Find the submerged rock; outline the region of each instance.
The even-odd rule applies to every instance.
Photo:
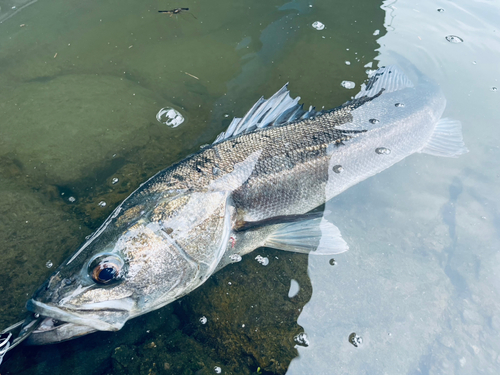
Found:
[[[297,356],[295,336],[304,331],[297,323],[297,319],[304,305],[310,298],[312,290],[307,273],[307,256],[268,249],[260,249],[259,253],[272,260],[266,268],[253,260],[252,254],[243,258],[242,262],[227,267],[210,278],[207,283],[183,299],[181,304],[176,304],[176,313],[180,318],[185,332],[198,341],[204,348],[212,348],[222,361],[236,365],[233,373],[241,373],[236,371],[255,371],[259,367],[264,371],[284,375],[292,359]],[[300,284],[300,291],[291,298],[287,297],[292,277]],[[205,315],[209,319],[206,325],[197,324],[200,315]]]

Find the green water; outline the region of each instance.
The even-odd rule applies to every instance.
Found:
[[[498,245],[498,199],[490,196],[497,186],[498,131],[494,127],[496,97],[491,87],[500,85],[494,56],[490,53],[499,43],[489,5],[471,4],[467,9],[426,2],[415,8],[406,3],[307,1],[111,1],[40,0],[14,14],[24,3],[0,0],[0,113],[0,327],[5,327],[25,317],[24,304],[31,294],[78,245],[99,226],[116,205],[153,174],[213,141],[234,116],[242,116],[261,95],[268,97],[288,81],[293,96],[300,95],[306,106],[332,108],[351,98],[366,78],[366,63],[390,60],[390,49],[406,57],[441,84],[449,101],[449,115],[462,120],[470,159],[451,161],[423,156],[403,162],[334,201],[344,223],[334,220],[352,247],[334,280],[327,260],[309,260],[305,256],[264,249],[257,252],[272,259],[268,268],[260,265],[250,256],[216,274],[205,285],[177,303],[129,322],[119,333],[98,333],[57,346],[21,347],[6,355],[1,374],[155,374],[213,374],[216,365],[226,374],[275,373],[314,374],[439,373],[440,366],[429,365],[433,346],[452,348],[459,342],[478,340],[479,333],[441,334],[449,320],[432,321],[450,310],[449,321],[458,317],[464,295],[454,290],[456,286],[477,291],[465,297],[473,302],[471,324],[487,331],[481,342],[462,346],[480,359],[461,365],[464,354],[449,361],[459,363],[450,373],[489,373],[498,368],[498,344],[488,351],[485,342],[499,332],[498,320],[486,323],[498,310],[498,303],[486,307],[478,302],[488,284],[498,283],[497,267],[488,271],[474,264],[487,264],[498,255],[492,250],[469,260],[449,238],[450,231],[457,231],[468,248],[475,246],[473,233],[459,231],[476,224],[466,220],[487,216],[492,226],[482,230],[481,249]],[[418,313],[423,297],[414,297],[401,314],[386,315],[384,308],[417,292],[424,295],[433,284],[436,292],[424,302],[428,313]],[[187,119],[175,129],[156,121],[156,114],[163,107],[174,107]],[[469,192],[457,219],[439,213],[457,203],[457,185]],[[350,332],[362,329],[366,344],[356,352],[347,339]],[[293,337],[306,329],[313,345],[297,348]],[[399,344],[375,336],[399,331],[406,335]],[[465,35],[464,47],[447,43],[445,34]],[[300,282],[300,294],[291,299],[287,296],[291,278]],[[187,7],[191,10],[171,17],[157,10]],[[377,265],[390,246],[404,251]],[[356,89],[348,90],[339,85],[344,80],[356,82]],[[311,26],[314,21],[322,21],[327,27],[319,32]],[[355,294],[360,286],[359,300],[353,301],[341,293]],[[389,291],[392,284],[405,290],[400,296]],[[382,322],[383,330],[367,329],[375,321]],[[362,270],[364,285],[358,284],[357,267]],[[477,60],[483,68],[472,71],[472,62]],[[472,362],[479,371],[465,372]],[[441,343],[447,334],[455,344]],[[479,275],[497,275],[491,282]],[[481,124],[481,131],[471,131],[476,122]],[[209,318],[205,326],[198,321],[201,316]],[[360,316],[373,316],[368,325]],[[470,272],[462,270],[462,264],[470,264]],[[436,12],[439,5],[447,9],[443,14]],[[472,102],[481,115],[467,107]],[[419,249],[415,256],[409,242]],[[420,318],[422,325],[408,323]],[[470,77],[466,84],[459,77]]]
[[[362,82],[365,78],[363,65],[375,58],[376,39],[372,31],[381,29],[384,15],[377,4],[338,4],[333,8],[329,2],[317,2],[310,8],[308,2],[225,2],[147,3],[127,1],[65,1],[49,0],[33,4],[1,24],[0,51],[0,116],[1,229],[3,267],[0,271],[2,302],[0,325],[6,326],[23,317],[23,307],[28,297],[51,272],[45,265],[49,259],[56,266],[67,256],[100,224],[116,205],[152,174],[191,153],[223,131],[233,116],[242,115],[262,95],[269,96],[288,81],[294,94],[301,95],[306,105],[333,107],[349,99],[352,93],[339,86],[342,80]],[[191,354],[202,358],[192,365],[186,363],[187,353],[180,359],[157,358],[157,368],[168,373],[168,363],[172,362],[172,373],[179,373],[178,362],[187,373],[197,367],[210,369],[218,363],[247,373],[261,367],[282,373],[296,354],[293,339],[288,338],[283,349],[283,338],[301,332],[295,320],[307,299],[307,295],[284,310],[273,306],[276,317],[291,309],[296,313],[287,315],[286,329],[277,330],[268,310],[273,304],[266,300],[258,314],[262,315],[261,333],[247,334],[251,341],[241,349],[239,340],[224,352],[226,345],[211,343],[211,335],[232,338],[224,325],[207,324],[211,331],[197,338],[192,331],[182,337],[182,327],[193,325],[186,320],[174,326],[174,334],[180,335],[174,347],[193,339],[200,348],[215,347],[216,353]],[[56,366],[49,366],[54,347],[19,350],[6,364],[15,372],[63,371],[81,361],[75,352],[98,340],[96,335],[67,346],[77,345],[70,355],[58,355],[61,359]],[[198,320],[196,305],[204,306],[204,314],[219,311],[224,322],[230,320],[231,300],[218,304],[212,287],[207,285],[204,305],[193,295],[193,306],[183,313]],[[111,349],[105,345],[95,350],[104,358],[93,366],[80,365],[82,372],[120,371],[119,361],[109,359],[120,344],[118,340]],[[187,120],[175,130],[159,123],[154,118],[159,109],[166,106],[178,109]],[[189,7],[191,11],[173,17],[157,13],[158,9],[170,9],[178,6]],[[310,26],[320,16],[323,21],[332,20],[324,31],[317,31]],[[306,276],[307,258],[297,257],[302,280]],[[125,342],[139,344],[150,340],[141,336],[137,342],[127,337],[133,334],[124,329]],[[249,282],[241,293],[247,294],[250,305],[255,304],[248,292]],[[248,273],[247,283],[256,276],[245,268],[240,274]],[[296,272],[290,272],[283,283],[285,288]],[[26,354],[39,359],[26,363],[22,360]],[[276,338],[267,341],[269,327]],[[117,335],[102,334],[108,340],[114,340]],[[98,206],[100,200],[107,203],[105,208]],[[168,307],[164,313],[174,316]],[[157,326],[152,335],[162,331]],[[113,186],[112,178],[120,181]],[[255,345],[262,350],[250,350]]]

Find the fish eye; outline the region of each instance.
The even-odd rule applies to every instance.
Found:
[[[124,261],[120,257],[113,255],[107,255],[98,257],[91,262],[89,269],[89,273],[91,277],[96,283],[103,284],[109,284],[120,279],[123,275],[124,267]]]
[[[106,284],[113,280],[114,279],[119,275],[119,269],[113,264],[106,263],[96,266],[94,269],[92,276],[94,280],[95,281],[99,283]]]

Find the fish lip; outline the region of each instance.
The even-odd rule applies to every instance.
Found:
[[[40,327],[33,331],[26,340],[27,345],[39,345],[54,344],[74,339],[97,331],[96,329],[89,326],[83,326],[72,323],[64,322],[56,326],[50,327]],[[49,320],[53,318],[45,318]]]
[[[121,322],[113,324],[106,322],[102,320],[79,314],[79,311],[83,312],[88,311],[91,309],[92,304],[85,305],[86,309],[70,309],[68,308],[62,309],[56,306],[47,304],[33,299],[30,299],[27,304],[27,309],[43,316],[52,318],[65,323],[70,323],[81,326],[86,326],[101,331],[117,331],[123,326],[124,322]],[[130,310],[114,308],[113,311],[123,311],[128,313]]]

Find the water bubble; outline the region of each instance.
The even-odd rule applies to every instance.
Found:
[[[404,103],[395,103],[395,107],[396,107],[400,108],[405,106]]]
[[[53,263],[51,260],[48,260],[45,265],[46,265],[46,267],[50,269],[51,267],[52,269]]]
[[[372,124],[376,124],[379,123],[379,120],[375,119],[371,119],[368,121]]]
[[[116,178],[113,178],[111,182],[112,182],[113,185],[119,182],[119,179],[115,177]]]
[[[336,165],[331,169],[336,173],[340,173],[344,171],[344,168],[340,165]]]
[[[289,288],[288,297],[291,298],[292,298],[297,295],[300,289],[300,287],[297,281],[293,279],[291,279],[290,290]]]
[[[215,366],[214,368],[214,372],[217,374],[219,374],[223,371],[222,370],[219,366]]]
[[[267,266],[269,263],[269,259],[267,257],[263,257],[259,255],[256,257],[255,258],[258,262],[264,266]]]
[[[71,195],[68,199],[69,202],[72,203],[76,201],[76,198],[72,196]]]
[[[495,92],[499,89],[497,87],[493,87],[492,86],[491,91]]]
[[[159,122],[166,125],[174,128],[178,126],[184,122],[184,118],[181,113],[174,109],[169,107],[164,107],[157,113],[156,118]]]
[[[106,202],[104,201],[100,201],[98,204],[98,206],[103,207],[105,207],[106,206]]]
[[[314,23],[313,21],[312,27],[316,29],[317,30],[323,30],[325,27],[325,25],[319,21],[315,21]]]
[[[391,150],[387,148],[383,147],[380,147],[375,150],[375,152],[378,154],[382,154],[389,155],[391,152]]]
[[[359,336],[354,332],[349,335],[349,342],[356,347],[358,347],[362,345],[363,341],[362,337]]]
[[[333,258],[329,260],[329,264],[333,266],[337,265],[337,261]]]
[[[442,12],[446,11],[442,8],[438,8],[437,11],[438,12],[442,13]]]
[[[199,320],[202,325],[203,323],[203,325],[207,323],[208,319],[204,316],[202,316]]]
[[[355,83],[351,81],[342,81],[341,84],[341,86],[347,89],[351,89],[355,88]]]
[[[457,36],[453,35],[449,35],[444,38],[448,41],[448,42],[457,44],[458,43],[462,43],[463,41],[463,39]]]
[[[242,257],[238,254],[233,254],[229,256],[230,259],[232,263],[240,262],[242,259]]]
[[[295,336],[294,335],[294,340],[297,344],[301,346],[308,347],[310,344],[306,333],[304,332],[302,332]]]

